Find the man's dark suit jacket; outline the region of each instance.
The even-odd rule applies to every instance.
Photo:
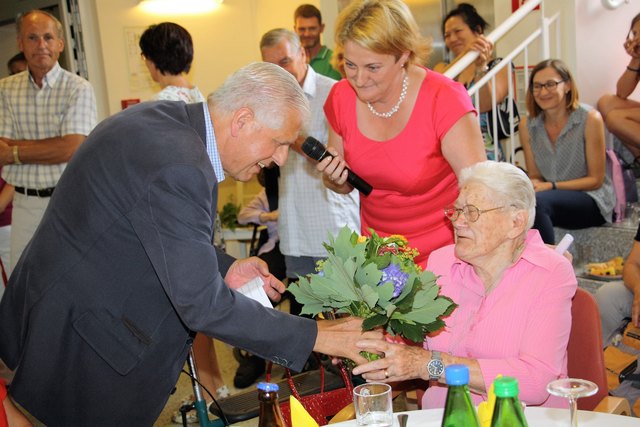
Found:
[[[214,215],[217,204],[217,181],[205,148],[203,104],[186,105],[181,102],[154,102],[131,107],[99,124],[75,154],[59,182],[43,220],[12,275],[0,307],[0,357],[11,368],[18,368],[9,392],[24,407],[48,426],[151,426],[163,408],[183,367],[194,330],[198,331],[300,371],[312,349],[317,332],[315,322],[261,307],[258,303],[228,289],[222,278],[233,259],[216,253],[212,244]]]

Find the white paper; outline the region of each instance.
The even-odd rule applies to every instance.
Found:
[[[262,279],[258,276],[257,276],[236,290],[244,295],[260,303],[264,306],[270,308],[274,308],[266,293],[263,287],[264,283]]]
[[[573,236],[570,234],[565,234],[565,235],[562,239],[558,244],[555,249],[557,253],[562,254],[567,250],[574,240]]]

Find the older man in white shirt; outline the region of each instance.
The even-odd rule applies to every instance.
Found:
[[[274,29],[264,34],[261,40],[260,47],[263,60],[281,66],[297,78],[311,105],[311,119],[306,125],[307,134],[299,139],[293,148],[298,154],[290,156],[286,164],[282,166],[279,187],[279,222],[280,250],[284,254],[287,267],[287,276],[292,279],[315,272],[315,262],[326,257],[326,252],[322,244],[327,238],[329,232],[335,234],[344,224],[355,230],[360,230],[359,207],[359,196],[356,190],[346,195],[338,194],[328,189],[323,185],[321,173],[317,171],[315,161],[303,154],[300,148],[306,136],[311,136],[326,144],[328,136],[328,127],[323,110],[323,106],[335,80],[316,73],[307,63],[305,50],[296,34],[286,29]]]

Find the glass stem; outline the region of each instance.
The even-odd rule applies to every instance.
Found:
[[[574,396],[570,396],[568,400],[569,400],[570,410],[570,423],[571,427],[578,427],[578,423],[577,416],[578,418],[577,409],[577,400]]]

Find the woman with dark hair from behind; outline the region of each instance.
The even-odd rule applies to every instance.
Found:
[[[476,50],[479,54],[476,60],[461,72],[455,79],[469,89],[478,81],[493,67],[500,62],[502,58],[493,58],[494,44],[484,36],[489,24],[478,12],[475,7],[467,3],[460,3],[457,7],[449,12],[442,23],[442,33],[446,47],[453,56],[451,63],[441,62],[434,67],[434,71],[443,73],[467,53]],[[480,124],[488,157],[493,160],[494,152],[493,138],[491,135],[492,123],[489,123],[487,112],[492,111],[492,99],[493,83],[490,79],[480,90],[479,105],[475,105],[480,115]],[[508,67],[504,67],[495,77],[496,104],[503,102],[508,96],[508,82],[509,76]]]
[[[161,91],[154,96],[153,100],[181,100],[187,103],[204,102],[205,99],[196,86],[191,85],[187,79],[186,75],[190,70],[194,53],[191,36],[188,31],[179,25],[171,22],[165,22],[148,27],[142,35],[139,42],[142,54],[152,79],[162,87]]]
[[[161,85],[162,90],[154,96],[153,100],[182,101],[186,103],[205,102],[205,98],[199,90],[188,82],[186,75],[190,70],[194,52],[191,37],[188,31],[179,25],[171,22],[164,22],[159,24],[148,27],[141,36],[139,43],[146,65],[153,80]],[[228,397],[230,393],[223,380],[218,363],[215,347],[212,339],[198,332],[193,343],[193,347],[199,380],[204,387],[213,394],[216,399]],[[187,423],[192,424],[198,423],[198,419],[195,411],[189,411],[187,415]],[[173,422],[182,423],[181,412],[175,412],[173,416]],[[205,392],[204,396],[208,407],[211,402],[211,397]],[[183,400],[182,405],[190,404],[193,397],[188,397]]]
[[[554,244],[554,226],[570,229],[581,229],[611,222],[615,200],[611,181],[606,172],[606,158],[603,120],[598,111],[580,103],[576,84],[566,64],[557,59],[548,59],[537,64],[531,72],[526,97],[526,102],[529,118],[521,122],[520,141],[524,152],[527,171],[536,192],[536,215],[533,228],[538,229],[545,243]]]

